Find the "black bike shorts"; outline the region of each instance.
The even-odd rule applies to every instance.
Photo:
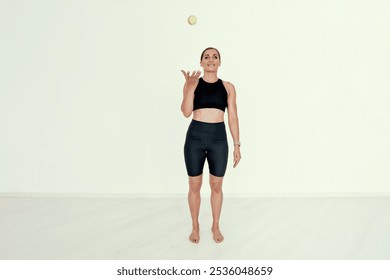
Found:
[[[214,123],[209,123],[192,120],[189,126],[186,137],[184,148],[184,154],[187,172],[188,176],[198,176],[202,174],[205,161],[207,158],[209,169],[209,173],[218,177],[222,177],[225,175],[228,158],[228,147],[226,130],[224,122]]]

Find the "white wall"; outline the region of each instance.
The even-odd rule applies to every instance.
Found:
[[[186,193],[187,180],[183,156],[184,137],[190,119],[185,119],[180,112],[183,79],[180,69],[199,69],[199,56],[204,47],[215,46],[221,51],[222,61],[219,77],[234,83],[237,89],[242,145],[242,160],[238,168],[233,170],[231,157],[224,187],[226,194],[247,193],[254,195],[296,193],[390,193],[390,114],[388,109],[390,104],[390,1],[314,1],[310,0],[288,1],[182,1],[135,0],[109,1],[52,1],[2,0],[0,7],[0,193]],[[192,13],[199,18],[195,26],[188,25],[186,19]]]

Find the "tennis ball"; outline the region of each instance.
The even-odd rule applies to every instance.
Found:
[[[196,16],[192,15],[190,15],[187,20],[190,25],[195,25],[197,23],[197,19]]]

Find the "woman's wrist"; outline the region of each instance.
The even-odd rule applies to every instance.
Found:
[[[236,147],[240,148],[241,144],[241,142],[239,141],[235,142],[234,141],[234,145],[235,149]]]

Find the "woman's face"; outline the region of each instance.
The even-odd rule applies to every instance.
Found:
[[[217,51],[214,49],[209,49],[205,51],[205,52],[200,63],[201,67],[203,67],[204,71],[207,72],[217,72],[218,69],[221,64],[220,59],[220,58]]]

